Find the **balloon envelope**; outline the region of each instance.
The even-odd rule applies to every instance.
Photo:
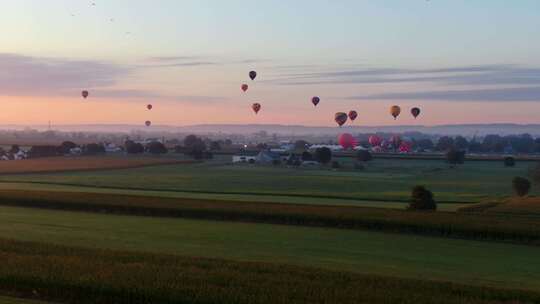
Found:
[[[243,84],[241,87],[242,91],[245,92],[248,90],[249,86],[247,84]]]
[[[256,115],[257,113],[258,115],[259,110],[260,112],[261,106],[259,103],[254,103],[252,106],[252,108]]]
[[[320,98],[316,96],[312,98],[312,102],[314,106],[317,106],[319,104],[320,100]]]
[[[148,110],[151,110],[153,108],[152,104],[148,104],[147,107]]]
[[[348,117],[346,113],[341,112],[337,112],[335,115],[335,120],[337,124],[341,127],[347,121]]]
[[[146,121],[145,124],[147,127],[151,126],[151,121]]]
[[[399,148],[399,152],[404,153],[410,153],[412,150],[412,143],[404,141],[400,144]]]
[[[257,72],[255,71],[250,71],[249,74],[250,79],[253,80],[257,77]]]
[[[411,109],[411,113],[415,119],[419,116],[421,112],[420,108],[416,107],[415,107]]]
[[[395,105],[391,107],[390,110],[391,115],[395,118],[393,119],[398,119],[396,118],[400,115],[401,111],[401,108],[399,106]]]
[[[354,121],[357,117],[358,115],[356,111],[353,110],[349,112],[348,116],[351,121]]]
[[[89,92],[85,90],[81,92],[81,93],[84,99],[85,97],[85,99],[89,96]]]
[[[339,145],[340,145],[345,149],[352,149],[357,145],[357,141],[356,140],[351,134],[347,133],[342,133],[344,134],[339,135],[338,140]]]
[[[369,143],[374,147],[380,146],[382,141],[382,140],[379,136],[373,135],[369,137]]]

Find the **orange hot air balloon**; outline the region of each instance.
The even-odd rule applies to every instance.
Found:
[[[351,110],[348,115],[349,119],[352,121],[354,121],[357,117],[358,115],[356,111],[352,110]]]
[[[85,90],[81,92],[82,97],[86,99],[89,95],[89,92]]]
[[[250,71],[249,74],[249,76],[251,80],[255,80],[255,79],[257,76],[257,72],[255,71]]]
[[[150,110],[154,107],[153,106],[152,104],[148,104],[147,107],[148,110]]]
[[[347,114],[342,112],[337,112],[335,115],[335,120],[337,124],[341,127],[344,123],[345,124],[348,118]]]
[[[398,119],[396,118],[400,115],[401,111],[401,108],[399,106],[395,105],[391,107],[390,110],[391,115],[395,118],[393,119]]]
[[[147,127],[150,127],[152,123],[150,122],[152,121],[146,121],[145,124]]]
[[[320,101],[320,97],[316,96],[312,98],[312,102],[314,106],[317,106],[318,105]]]
[[[258,112],[259,112],[261,108],[261,104],[257,103],[253,103],[252,108],[252,110],[256,113],[254,114],[258,114]]]
[[[411,109],[411,113],[412,115],[415,119],[419,116],[421,112],[420,108],[416,107],[415,107]]]
[[[248,90],[249,86],[246,84],[242,84],[241,88],[243,92],[246,92]]]

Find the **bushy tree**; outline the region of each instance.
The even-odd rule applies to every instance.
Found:
[[[536,164],[529,168],[529,176],[535,183],[540,184],[540,162],[537,162]]]
[[[83,146],[83,154],[88,155],[93,155],[102,154],[106,152],[104,146],[100,144],[95,143],[91,143]]]
[[[531,184],[529,180],[525,178],[519,177],[515,177],[512,181],[512,185],[515,193],[519,196],[522,197],[526,196],[529,192],[531,187]]]
[[[514,157],[505,157],[504,159],[504,163],[505,167],[514,167],[515,165],[515,161]]]
[[[146,151],[152,154],[166,154],[168,151],[164,144],[160,142],[156,141],[152,142],[151,142],[146,145]]]
[[[144,152],[144,147],[143,145],[139,143],[135,143],[134,141],[128,140],[124,143],[126,153],[131,154],[139,154]]]
[[[363,162],[371,161],[373,159],[372,155],[369,151],[365,150],[359,150],[357,153],[357,160]]]
[[[62,154],[66,154],[70,153],[71,150],[77,147],[77,145],[73,142],[69,141],[65,141],[60,145],[59,149]]]
[[[438,151],[448,151],[454,148],[454,141],[451,137],[445,136],[444,136],[440,138],[439,139],[436,147]]]
[[[465,160],[465,152],[463,151],[458,150],[454,149],[450,149],[446,154],[446,160],[449,164],[454,165],[459,164],[463,164]]]
[[[306,151],[304,151],[301,156],[302,161],[311,161],[313,160],[313,156],[310,152]]]
[[[323,164],[327,164],[331,161],[332,157],[332,152],[329,148],[325,147],[320,147],[322,148],[317,148],[315,151],[315,159],[319,162]]]
[[[434,199],[433,193],[425,188],[424,186],[416,185],[412,190],[411,197],[411,201],[408,207],[409,210],[437,210],[437,205]]]
[[[302,151],[306,150],[309,144],[307,141],[303,140],[297,140],[294,145],[294,149],[297,151]]]
[[[191,156],[195,159],[199,160],[205,158],[206,146],[205,142],[201,139],[194,135],[189,135],[185,138],[184,143],[184,149],[185,147],[184,153],[187,155]]]

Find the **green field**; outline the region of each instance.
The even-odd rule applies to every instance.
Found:
[[[208,163],[171,165],[109,170],[5,175],[0,177],[0,249],[0,256],[11,266],[0,270],[0,294],[17,297],[21,296],[62,303],[78,303],[78,297],[88,297],[87,303],[220,303],[330,303],[338,298],[344,303],[540,303],[540,248],[538,244],[540,224],[527,210],[538,210],[535,199],[504,204],[512,195],[511,181],[514,176],[526,176],[530,162],[518,162],[517,167],[507,168],[497,161],[471,161],[452,169],[441,161],[421,160],[376,160],[367,164],[364,170],[352,170],[352,159],[342,159],[343,169],[307,169],[229,164],[220,159]],[[472,204],[497,202],[495,212],[447,212],[427,213],[396,210],[406,208],[412,186],[422,183],[434,192],[440,211],[453,211]],[[0,299],[0,303],[35,303],[11,298]],[[267,291],[280,289],[280,299]]]
[[[369,206],[377,205],[395,207],[409,200],[410,190],[414,185],[421,184],[432,190],[440,203],[473,203],[491,199],[501,199],[512,195],[511,181],[514,176],[525,176],[531,162],[519,162],[515,168],[505,168],[501,162],[493,161],[471,161],[451,170],[443,161],[419,160],[386,160],[379,159],[367,164],[365,170],[357,171],[344,169],[340,171],[278,168],[259,166],[235,165],[219,163],[159,166],[145,168],[91,172],[80,172],[16,175],[4,176],[0,178],[4,182],[29,182],[47,185],[98,187],[102,192],[104,187],[113,190],[153,191],[164,192],[163,195],[174,195],[178,196],[233,199],[273,201],[316,204],[360,204],[364,201]],[[447,206],[440,205],[450,211],[460,206]],[[351,159],[342,159],[346,164]]]
[[[414,278],[427,278],[468,284],[540,290],[540,247],[535,247],[504,244],[369,232],[259,224],[252,224],[107,215],[0,207],[0,237],[29,241],[47,242],[64,245],[142,251],[229,259],[245,261],[258,261],[311,266],[362,273]]]

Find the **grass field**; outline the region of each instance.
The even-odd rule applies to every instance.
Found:
[[[471,161],[452,170],[441,161],[417,160],[375,160],[367,165],[364,171],[340,171],[295,169],[237,165],[225,165],[221,163],[169,165],[133,169],[92,172],[78,172],[14,175],[1,177],[0,181],[23,182],[32,182],[70,186],[87,186],[134,190],[180,192],[191,194],[242,196],[265,196],[264,201],[270,195],[278,200],[285,199],[297,203],[313,199],[321,201],[332,200],[366,201],[371,205],[377,202],[392,202],[395,207],[396,203],[408,201],[411,187],[422,183],[434,192],[437,200],[441,203],[474,203],[492,199],[502,199],[512,195],[511,181],[514,176],[525,176],[531,162],[519,162],[515,168],[505,168],[500,162],[490,161]],[[536,190],[532,194],[539,194]]]
[[[358,273],[450,281],[466,284],[540,290],[540,247],[535,247],[506,244],[359,231],[259,224],[253,224],[108,215],[5,207],[0,207],[0,238],[10,238],[28,241],[46,242],[65,245],[142,251],[228,259],[243,261],[258,261],[320,267],[327,269],[350,271]]]

